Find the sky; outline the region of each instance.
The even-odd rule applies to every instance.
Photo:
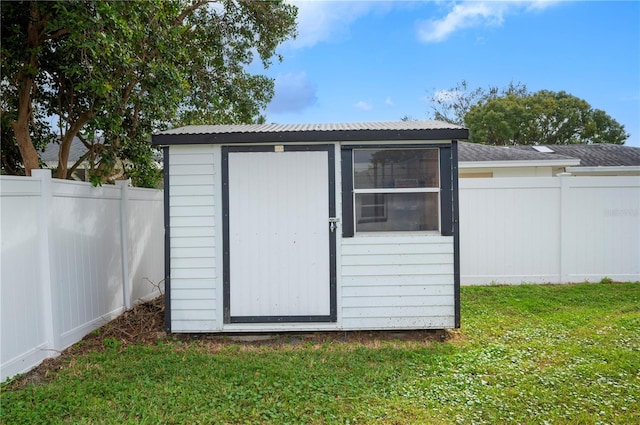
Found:
[[[429,100],[435,94],[445,95],[461,81],[467,81],[469,88],[505,87],[511,82],[524,84],[532,92],[540,90],[564,91],[587,101],[593,108],[603,110],[622,125],[630,136],[625,144],[640,147],[640,1],[526,1],[290,1],[298,7],[298,37],[280,45],[278,51],[283,57],[282,63],[275,61],[267,70],[259,69],[256,61],[251,71],[265,74],[275,79],[275,95],[265,112],[268,123],[304,123],[396,121],[405,116],[415,119],[429,119],[432,110]]]

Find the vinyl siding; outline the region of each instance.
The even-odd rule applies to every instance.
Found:
[[[170,191],[169,210],[171,230],[170,250],[171,270],[171,327],[173,332],[192,332],[217,330],[221,325],[217,322],[217,307],[221,293],[217,288],[217,279],[219,275],[217,267],[218,231],[216,227],[216,212],[217,204],[215,196],[217,173],[215,162],[214,146],[174,146],[170,147],[169,176]]]
[[[453,238],[434,235],[408,235],[358,236],[341,240],[341,288],[342,328],[346,330],[367,329],[407,329],[430,328],[453,328],[455,318]]]

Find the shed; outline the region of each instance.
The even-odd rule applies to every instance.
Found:
[[[460,327],[457,170],[457,140],[468,138],[468,129],[439,121],[392,122],[300,125],[287,124],[186,126],[154,135],[151,143],[164,149],[166,330],[170,332],[259,332],[412,329],[439,329]]]

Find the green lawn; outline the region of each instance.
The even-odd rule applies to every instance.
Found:
[[[446,342],[371,339],[364,342],[310,342],[266,345],[210,344],[205,340],[181,341],[170,337],[151,345],[124,345],[114,339],[106,339],[95,350],[62,359],[62,367],[39,384],[3,384],[1,396],[1,423],[105,423],[192,424],[227,423],[320,424],[329,423],[526,424],[640,424],[640,282],[619,284],[583,284],[559,286],[462,287],[462,329],[453,332]]]

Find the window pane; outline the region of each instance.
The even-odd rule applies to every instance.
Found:
[[[389,188],[416,188],[439,187],[438,149],[432,148],[428,149],[365,149],[353,151],[354,169],[354,189]]]
[[[361,232],[396,231],[439,231],[439,214],[438,193],[386,193],[384,194],[355,194],[356,224],[356,231]]]

